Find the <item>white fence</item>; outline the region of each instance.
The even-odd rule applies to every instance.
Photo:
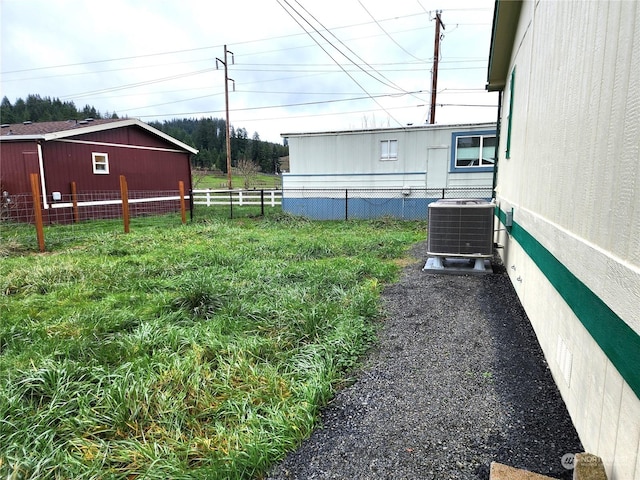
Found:
[[[192,190],[193,204],[198,205],[212,206],[217,205],[227,205],[247,206],[251,205],[260,206],[269,206],[273,207],[281,205],[282,201],[282,190],[222,190],[200,189]]]

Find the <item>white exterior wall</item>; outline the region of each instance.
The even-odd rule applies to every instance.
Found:
[[[495,124],[467,124],[469,125],[409,127],[405,129],[383,129],[321,133],[287,134],[290,156],[290,172],[283,175],[283,188],[325,188],[414,187],[421,188],[492,187],[493,172],[450,172],[450,164],[453,132],[466,132],[495,130]],[[398,140],[398,161],[380,161],[380,144],[381,140]]]
[[[640,1],[539,1],[523,3],[510,66],[516,70],[512,118],[510,159],[505,158],[510,102],[509,78],[504,92],[498,169],[497,200],[502,213],[513,210],[514,229],[509,236],[503,230],[498,241],[505,245],[503,255],[506,267],[535,330],[586,451],[602,456],[610,480],[640,479],[640,401],[634,373],[633,389],[618,369],[625,361],[640,374],[637,346],[640,333]],[[620,343],[634,347],[616,359],[604,353],[601,342],[585,328],[585,314],[580,319],[561,294],[564,285],[553,286],[524,241],[517,241],[516,227],[532,236],[630,328]]]

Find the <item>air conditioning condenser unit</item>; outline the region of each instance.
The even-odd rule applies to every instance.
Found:
[[[425,266],[424,270],[445,270],[449,266],[464,270],[466,265],[470,265],[474,271],[484,272],[489,259],[493,256],[493,230],[494,204],[483,199],[441,199],[428,205],[428,242],[427,253],[429,257]]]

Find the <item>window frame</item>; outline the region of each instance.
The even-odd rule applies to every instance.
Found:
[[[92,152],[92,166],[93,174],[102,175],[109,175],[109,161],[107,153],[97,152]],[[97,168],[99,165],[104,165],[104,169]],[[104,158],[104,162],[97,159],[100,157]]]
[[[398,161],[398,148],[399,144],[397,139],[384,139],[379,141],[379,161]],[[387,145],[386,149],[387,153],[385,156],[383,153],[383,145]],[[396,145],[393,153],[392,154],[391,144]]]
[[[484,138],[492,137],[495,138],[496,142],[498,141],[496,130],[483,130],[481,131],[472,131],[456,132],[452,133],[450,168],[450,172],[490,172],[494,171],[495,163],[493,165],[461,166],[457,165],[457,153],[458,137],[481,137],[480,145],[479,148],[481,153],[482,151],[484,143]]]

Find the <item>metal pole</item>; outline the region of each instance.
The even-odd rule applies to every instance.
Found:
[[[349,220],[348,219],[348,189],[345,189],[345,221]]]
[[[227,46],[224,44],[224,61],[216,57],[216,68],[218,68],[218,61],[224,65],[225,77],[225,100],[226,122],[226,137],[227,171],[228,189],[231,190],[232,188],[231,152],[230,143],[230,132],[229,109],[229,101],[228,82],[233,80],[228,77],[228,69],[227,54],[232,53],[232,64],[233,62],[233,52],[227,50]]]
[[[231,163],[230,130],[229,107],[228,77],[227,56],[227,47],[228,46],[224,45],[224,57],[225,81],[225,99],[226,121],[226,155],[227,171],[228,189],[231,190],[232,188],[232,170]]]

